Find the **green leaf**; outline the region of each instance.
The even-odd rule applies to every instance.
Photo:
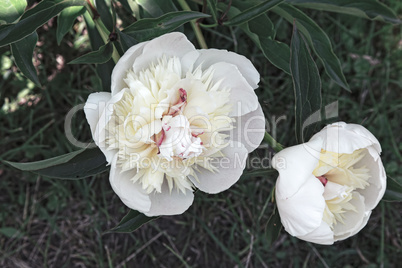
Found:
[[[41,161],[26,163],[21,163],[5,161],[4,162],[15,168],[25,171],[29,171],[43,176],[62,179],[79,179],[98,174],[109,169],[104,155],[97,147],[92,149],[83,149],[60,156]]]
[[[339,60],[334,53],[332,47],[330,40],[326,34],[317,24],[301,11],[291,6],[284,4],[279,5],[281,6],[277,6],[271,10],[283,17],[291,23],[295,21],[298,28],[304,35],[312,48],[322,62],[325,68],[326,72],[332,80],[342,87],[348,91],[350,91],[349,87],[343,73],[341,65]]]
[[[298,143],[303,143],[314,133],[314,129],[315,124],[309,124],[308,127],[305,127],[306,120],[315,112],[321,110],[321,83],[319,73],[316,64],[311,56],[306,42],[303,37],[299,33],[295,24],[294,26],[291,44],[290,71],[292,76],[295,96],[295,122],[296,138]]]
[[[96,4],[96,8],[100,15],[100,17],[102,21],[108,30],[111,32],[113,31],[115,23],[114,21],[108,5],[106,2],[108,0],[95,0]],[[109,1],[108,1],[109,3],[111,2]]]
[[[111,83],[111,74],[115,64],[111,58],[108,62],[102,64],[98,64],[96,67],[97,74],[100,79],[102,83],[102,87],[103,91],[110,91]],[[88,12],[87,12],[85,13],[84,14],[84,19],[86,23],[89,37],[92,49],[93,50],[97,50],[102,46],[104,45],[104,42],[96,28],[95,24],[92,19]]]
[[[21,71],[25,76],[36,84],[36,85],[41,86],[37,75],[36,70],[32,62],[34,49],[38,40],[38,36],[36,32],[35,32],[27,36],[23,39],[15,43],[11,44],[11,50],[16,64]]]
[[[0,228],[0,233],[9,238],[20,238],[24,235],[17,229],[12,227],[2,227],[4,228]]]
[[[23,13],[27,5],[27,1],[25,0],[1,0],[0,5],[0,24],[11,23],[15,22]]]
[[[277,5],[284,1],[285,0],[269,0],[262,3],[245,10],[241,12],[241,13],[227,21],[223,23],[223,25],[230,26],[234,26],[239,25],[257,17],[271,9]]]
[[[159,17],[167,13],[177,11],[177,9],[173,3],[172,1],[160,0],[135,0],[138,5],[139,5],[148,13],[153,17]]]
[[[134,210],[130,210],[126,216],[124,216],[120,223],[116,226],[110,230],[104,233],[128,233],[132,232],[136,230],[146,223],[147,223],[158,218],[159,217],[148,217],[143,214],[139,212]]]
[[[0,25],[0,47],[18,41],[31,34],[38,28],[44,24],[49,20],[60,13],[64,9],[71,6],[82,6],[85,4],[85,0],[44,0],[34,7],[24,13],[19,21],[15,24]]]
[[[289,46],[284,43],[274,40],[275,32],[273,24],[266,14],[263,14],[239,26],[262,51],[264,55],[273,65],[289,74],[290,74],[289,64],[290,54],[290,50]],[[227,14],[229,18],[236,16],[242,12],[239,8],[248,8],[249,4],[242,2],[236,6],[237,7],[232,6]],[[220,2],[218,6],[220,10],[226,10],[228,6]],[[262,24],[265,27],[261,27]]]
[[[86,9],[85,7],[75,6],[71,7],[69,7],[64,9],[59,15],[57,19],[57,29],[56,33],[57,41],[58,45],[60,45],[62,39],[69,31],[72,27],[77,17],[85,13]]]
[[[67,64],[100,64],[105,63],[111,59],[113,51],[113,46],[112,42],[108,42],[108,43],[100,47],[99,50],[90,52],[71,61]]]
[[[277,239],[279,235],[282,228],[282,226],[279,213],[277,212],[276,205],[274,209],[274,210],[269,219],[266,226],[265,239],[269,246]]]
[[[132,37],[122,32],[117,30],[117,32],[119,36],[119,41],[121,44],[124,51],[124,52],[128,50],[131,47],[137,44],[138,42]]]
[[[207,0],[208,6],[210,10],[213,20],[216,23],[218,23],[218,16],[217,5],[217,1],[215,0]]]
[[[402,184],[395,179],[388,176],[387,177],[387,188],[384,195],[383,199],[384,201],[395,202],[401,202],[402,200]]]
[[[401,21],[395,13],[395,12],[385,5],[375,0],[356,1],[344,0],[287,0],[287,2],[303,7],[321,10],[326,11],[335,12],[357,16],[367,18],[374,20],[377,19],[381,19],[387,22],[394,23],[394,24],[401,23]]]
[[[161,35],[172,31],[180,26],[185,23],[195,19],[201,18],[210,17],[210,15],[198,12],[186,11],[180,11],[168,13],[158,18],[150,18],[142,19],[132,24],[124,29],[122,32],[134,38],[138,42],[145,41],[157,37]]]

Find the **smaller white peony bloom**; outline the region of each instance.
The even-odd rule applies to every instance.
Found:
[[[248,153],[257,148],[263,139],[265,128],[265,119],[254,90],[258,87],[259,74],[248,59],[235,53],[217,49],[197,50],[182,33],[170,33],[132,47],[118,61],[112,73],[111,93],[105,92],[94,93],[89,96],[84,109],[95,143],[105,155],[110,167],[110,182],[113,189],[125,205],[149,216],[182,214],[193,202],[195,188],[208,193],[216,193],[226,190],[239,179],[244,169]]]
[[[282,224],[287,232],[303,240],[320,244],[332,244],[336,241],[342,240],[354,235],[366,225],[372,210],[376,207],[383,196],[386,188],[386,174],[380,158],[381,148],[379,142],[367,129],[360,125],[339,122],[327,126],[313,137],[306,143],[287,148],[276,154],[273,160],[273,167],[278,170],[279,175],[276,185],[276,200]]]

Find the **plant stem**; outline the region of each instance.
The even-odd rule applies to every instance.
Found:
[[[267,132],[265,132],[264,139],[264,141],[268,143],[272,149],[273,148],[276,152],[282,151],[280,150],[283,150],[283,146],[279,143]]]
[[[208,49],[208,47],[206,43],[201,30],[196,20],[192,20],[190,23],[195,33],[197,40],[199,44],[202,49]],[[178,0],[178,2],[184,11],[192,11],[185,0]]]
[[[97,29],[102,38],[102,39],[105,43],[109,42],[109,36],[110,32],[108,31],[103,23],[100,19],[101,18],[97,18],[93,20]],[[120,58],[120,56],[116,48],[113,43],[113,51],[112,58],[115,63],[117,63]]]

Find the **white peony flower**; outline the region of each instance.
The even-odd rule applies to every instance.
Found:
[[[287,232],[300,239],[320,244],[332,244],[336,241],[345,239],[359,232],[366,224],[372,211],[376,206],[384,194],[386,187],[386,174],[380,158],[381,148],[379,142],[367,129],[360,125],[339,122],[327,126],[311,138],[309,142],[287,148],[276,154],[273,160],[273,167],[278,170],[279,175],[276,185],[276,200],[282,223]]]
[[[263,138],[265,129],[265,120],[254,89],[258,87],[259,74],[248,59],[235,53],[217,49],[198,50],[180,33],[170,33],[146,42],[135,45],[128,50],[117,63],[112,74],[111,93],[104,92],[94,93],[89,96],[84,109],[95,142],[105,155],[108,162],[111,166],[110,181],[112,187],[124,204],[149,216],[181,214],[193,203],[195,188],[207,193],[216,193],[226,190],[236,182],[242,174],[248,153],[258,147]]]

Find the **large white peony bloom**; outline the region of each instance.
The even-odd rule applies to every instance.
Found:
[[[217,49],[198,50],[180,33],[170,33],[146,42],[135,45],[128,50],[117,63],[113,71],[111,93],[104,92],[94,93],[89,96],[84,109],[95,142],[105,155],[108,162],[111,166],[110,181],[112,187],[124,204],[149,216],[181,214],[193,203],[193,190],[196,188],[207,193],[216,193],[226,190],[236,182],[242,174],[248,153],[258,147],[263,138],[265,127],[265,120],[254,89],[258,87],[259,74],[248,59],[235,53]]]
[[[379,142],[367,129],[360,125],[339,122],[329,125],[311,138],[309,142],[284,149],[274,156],[273,165],[280,173],[276,185],[276,200],[282,223],[286,231],[300,239],[320,244],[332,244],[336,241],[345,239],[359,232],[366,224],[372,211],[383,196],[386,188],[386,174],[380,158],[381,148]]]

